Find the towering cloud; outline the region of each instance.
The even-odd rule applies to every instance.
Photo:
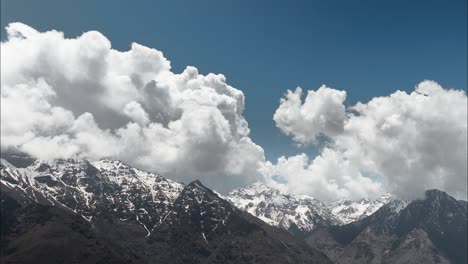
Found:
[[[402,195],[415,194],[429,188],[438,188],[460,197],[466,196],[467,146],[467,98],[464,91],[444,89],[435,82],[422,82],[412,93],[398,92],[347,108],[343,105],[347,93],[323,86],[316,91],[309,91],[303,100],[302,89],[287,92],[274,116],[278,128],[300,145],[318,144],[323,146],[318,156],[311,159],[304,154],[291,157],[282,157],[274,164],[265,160],[263,149],[250,140],[248,124],[243,116],[245,98],[241,91],[227,84],[224,75],[201,75],[195,67],[188,67],[181,73],[172,73],[170,63],[160,51],[134,43],[129,51],[123,52],[112,49],[110,41],[97,31],[87,32],[76,38],[65,38],[62,32],[55,31],[41,32],[21,23],[12,23],[7,28],[8,39],[1,44],[1,148],[21,150],[41,159],[76,157],[91,159],[109,158],[120,159],[134,166],[148,169],[185,182],[198,178],[209,186],[222,192],[256,181],[263,181],[292,192],[309,194],[319,199],[330,200],[347,197],[354,198],[376,195],[387,190]]]
[[[345,116],[345,108],[343,104],[346,98],[346,92],[337,90],[322,86],[317,91],[309,90],[305,99],[304,103],[302,103],[302,89],[298,88],[293,92],[288,90],[285,96],[281,101],[279,106],[274,115],[274,120],[278,128],[286,134],[292,136],[295,141],[300,144],[306,144],[315,142],[320,135],[335,135],[343,132]]]
[[[26,25],[19,23],[12,23],[7,27],[8,39],[1,44],[1,125],[2,150],[13,148],[24,151],[42,159],[50,159],[62,157],[80,157],[94,159],[108,157],[121,159],[134,165],[159,172],[183,181],[199,179],[218,190],[223,191],[262,179],[259,169],[264,163],[264,150],[250,140],[248,124],[242,115],[244,108],[244,96],[241,91],[228,85],[223,75],[209,74],[205,76],[199,74],[196,68],[188,67],[180,74],[172,73],[169,62],[161,52],[133,43],[129,51],[123,52],[112,49],[110,41],[98,32],[87,32],[77,38],[67,40],[61,32],[51,31],[41,33]]]
[[[289,167],[289,171],[282,174],[287,182],[286,188],[315,189],[316,183],[309,178],[310,183],[291,171],[304,171],[305,167],[310,178],[322,178],[345,188],[341,192],[337,189],[337,194],[346,194],[354,183],[364,183],[353,188],[376,190],[377,186],[368,182],[380,182],[383,188],[404,197],[418,195],[427,189],[434,188],[445,190],[460,198],[466,199],[467,185],[467,96],[463,90],[445,89],[434,81],[424,81],[418,85],[412,93],[398,91],[388,96],[374,98],[367,103],[359,103],[347,109],[344,116],[344,92],[322,87],[316,92],[310,91],[303,104],[300,97],[301,93],[299,89],[294,92],[288,91],[276,112],[274,118],[278,127],[286,134],[292,136],[295,141],[302,144],[314,142],[320,133],[328,139],[328,144],[317,158],[310,162],[302,156],[279,160],[278,167],[294,163],[292,160],[302,160],[293,168]],[[318,106],[312,107],[310,102],[314,102]],[[324,89],[335,91],[325,93]]]

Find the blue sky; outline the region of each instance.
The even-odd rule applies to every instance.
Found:
[[[316,89],[322,84],[348,91],[347,105],[360,101],[366,102],[373,97],[390,94],[397,89],[411,91],[416,84],[425,79],[437,80],[442,86],[467,90],[467,4],[465,0],[439,1],[386,1],[177,1],[58,1],[37,1],[7,0],[2,2],[1,10],[2,40],[4,36],[4,27],[10,22],[20,21],[42,31],[53,29],[64,31],[66,36],[74,37],[87,30],[98,30],[111,40],[114,48],[126,51],[132,41],[161,50],[171,62],[175,72],[179,72],[188,65],[196,66],[201,73],[223,73],[231,85],[243,91],[246,96],[246,107],[245,116],[249,124],[253,141],[262,146],[268,159],[273,160],[282,155],[290,155],[302,152],[315,153],[314,147],[298,148],[276,128],[272,117],[282,95],[287,90],[300,86],[304,89]]]

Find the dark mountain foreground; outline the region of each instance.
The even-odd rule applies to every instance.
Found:
[[[15,154],[8,156],[9,161],[2,159],[0,167],[1,209],[1,228],[0,263],[213,263],[380,263],[388,264],[405,263],[467,263],[467,202],[458,200],[439,190],[427,190],[425,198],[409,202],[387,197],[373,201],[363,200],[357,204],[340,203],[331,207],[309,197],[282,194],[268,187],[257,184],[228,197],[229,202],[197,181],[185,185],[165,178],[157,174],[140,170],[114,160],[91,162],[84,160],[57,160],[50,163],[38,161]],[[300,232],[291,232],[291,226],[300,227]]]
[[[17,168],[3,159],[0,169],[1,205],[1,263],[153,263],[332,263],[327,256],[284,230],[270,226],[258,219],[236,208],[197,181],[185,185],[168,180],[159,175],[137,170],[117,161],[101,161],[94,163],[82,160],[59,160],[51,164],[36,161],[25,168]]]
[[[403,202],[396,200],[389,203],[370,216],[347,225],[322,228],[315,231],[306,239],[309,244],[323,251],[336,263],[435,263],[450,263],[467,264],[467,202],[458,200],[439,190],[430,190],[425,192],[425,199],[415,200],[407,205]]]

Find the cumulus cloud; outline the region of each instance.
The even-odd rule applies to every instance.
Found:
[[[278,128],[287,135],[292,136],[295,141],[300,144],[307,144],[315,142],[320,135],[334,135],[342,133],[345,119],[345,108],[343,104],[346,98],[346,92],[337,90],[322,86],[317,91],[309,90],[302,104],[302,88],[297,88],[294,92],[288,90],[284,98],[281,99],[280,104],[274,115],[274,120]]]
[[[331,187],[335,182],[338,189],[331,189],[338,195],[354,195],[348,192],[354,188],[370,195],[380,189],[390,191],[401,197],[412,198],[425,190],[433,188],[444,190],[459,198],[466,199],[467,187],[467,96],[463,90],[445,89],[433,81],[425,81],[416,86],[413,92],[409,93],[398,91],[388,96],[374,98],[366,103],[359,103],[346,109],[346,113],[337,115],[337,109],[344,109],[344,95],[340,96],[341,91],[329,92],[341,106],[329,103],[331,100],[319,92],[323,87],[314,93],[309,92],[303,105],[300,100],[300,90],[295,92],[288,91],[277,110],[274,119],[281,130],[299,143],[305,144],[316,141],[319,132],[328,139],[328,143],[317,158],[309,162],[305,157],[301,156],[280,159],[276,169],[287,168],[285,173],[280,173],[288,183],[282,187],[293,190],[298,188],[307,190],[311,193],[320,192],[319,188]],[[320,120],[339,120],[340,129],[329,130],[320,125],[315,128],[306,128],[315,124],[309,120],[316,120],[318,115]],[[320,105],[314,108],[306,105],[309,96],[316,97],[309,100],[314,100]],[[302,171],[303,177],[286,171]],[[329,181],[329,184],[317,184],[316,181]],[[331,110],[327,111],[322,108],[326,104]],[[346,116],[341,120],[337,116]]]
[[[302,90],[288,91],[274,115],[277,127],[300,145],[326,143],[317,157],[311,159],[304,154],[290,157],[281,157],[275,164],[265,160],[263,149],[250,139],[248,125],[243,115],[245,100],[242,92],[226,83],[225,77],[220,74],[201,75],[195,67],[188,67],[181,73],[172,73],[170,63],[160,51],[134,43],[128,51],[123,52],[112,49],[110,41],[97,31],[86,32],[75,38],[65,38],[62,32],[54,31],[40,32],[22,23],[12,23],[6,28],[8,37],[1,45],[1,151],[12,149],[23,151],[41,159],[75,157],[91,159],[112,158],[186,182],[197,179],[222,193],[259,180],[291,192],[308,194],[324,200],[373,196],[388,190],[402,196],[431,188],[440,188],[460,197],[466,196],[467,120],[467,98],[464,91],[444,89],[434,82],[422,82],[412,93],[398,92],[347,108],[343,105],[347,93],[323,86],[316,91],[308,91],[304,99]]]
[[[344,157],[342,153],[329,148],[324,148],[320,154],[311,161],[306,154],[302,154],[290,157],[280,157],[275,165],[270,163],[266,166],[266,174],[271,176],[269,184],[274,186],[287,192],[301,194],[308,194],[316,198],[327,201],[342,199],[360,199],[364,197],[371,197],[379,195],[384,192],[380,183],[365,176],[348,160]]]
[[[127,115],[130,119],[136,122],[141,125],[145,125],[150,122],[149,121],[149,116],[139,103],[138,103],[134,101],[126,104],[123,110],[123,113]]]
[[[55,31],[41,32],[21,23],[12,23],[6,29],[9,38],[1,44],[1,125],[2,150],[13,149],[24,151],[38,158],[45,159],[76,157],[98,159],[107,157],[121,159],[133,165],[159,172],[173,178],[187,182],[194,179],[200,179],[210,186],[220,191],[225,191],[262,179],[260,169],[265,163],[263,149],[250,140],[248,124],[242,115],[244,108],[244,96],[241,91],[227,84],[224,75],[209,74],[203,77],[195,67],[188,67],[180,74],[172,72],[170,63],[160,51],[133,43],[129,51],[123,52],[112,49],[110,41],[97,31],[87,32],[76,38],[65,38],[62,32]]]

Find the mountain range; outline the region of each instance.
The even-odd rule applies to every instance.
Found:
[[[228,200],[241,209],[246,211],[270,224],[287,230],[296,236],[304,239],[309,244],[325,253],[336,263],[455,263],[467,263],[467,202],[458,200],[439,190],[426,190],[424,198],[411,201],[401,200],[393,197],[388,193],[374,199],[363,198],[357,201],[341,200],[326,204],[309,196],[288,194],[256,182],[255,184],[232,191],[228,196]]]
[[[358,201],[344,200],[340,200],[330,203],[325,203],[319,200],[306,195],[297,195],[284,193],[277,189],[265,185],[261,183],[255,183],[246,187],[237,189],[229,193],[227,199],[237,207],[261,219],[269,224],[283,228],[298,236],[304,237],[310,232],[319,227],[347,224],[371,215],[381,207],[389,202],[393,199],[388,193],[375,199],[371,199],[365,198]]]
[[[103,160],[92,162],[86,160],[62,159],[48,162],[15,158],[1,159],[0,172],[1,202],[1,263],[466,263],[467,202],[458,200],[439,190],[428,190],[424,199],[404,202],[386,194],[376,199],[347,200],[325,203],[309,196],[288,194],[259,183],[235,190],[224,197],[195,180],[187,185],[167,179],[160,175],[137,169],[115,160]]]
[[[118,161],[104,160],[94,163],[84,160],[68,159],[49,163],[37,161],[25,168],[18,168],[6,161],[1,160],[1,263],[332,263],[327,256],[282,229],[271,226],[234,206],[197,181],[186,185],[166,179],[159,175],[132,168]]]
[[[326,227],[314,230],[306,239],[309,244],[323,251],[336,263],[463,263],[467,263],[467,202],[457,200],[440,190],[429,190],[425,192],[425,198],[416,200],[409,203],[398,200],[394,200],[383,206],[370,216],[346,225]]]

